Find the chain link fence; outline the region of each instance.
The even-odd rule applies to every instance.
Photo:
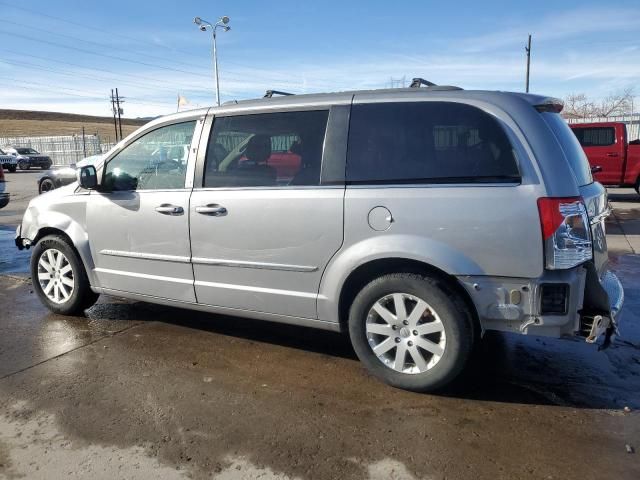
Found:
[[[4,146],[25,147],[32,148],[41,153],[47,155],[52,159],[53,165],[65,166],[74,164],[86,157],[98,154],[105,153],[115,145],[109,138],[101,139],[99,135],[68,135],[66,136],[45,136],[23,137],[0,137],[0,149]]]

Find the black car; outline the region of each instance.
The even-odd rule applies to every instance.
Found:
[[[17,161],[17,167],[22,170],[28,170],[32,167],[39,167],[44,170],[51,168],[52,162],[49,156],[41,154],[33,148],[16,146],[4,147],[4,151],[16,157]]]

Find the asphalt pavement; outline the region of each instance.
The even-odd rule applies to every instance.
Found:
[[[17,254],[12,234],[30,197],[36,194],[37,172],[7,174],[12,201],[0,214],[0,478],[71,478],[362,479],[568,479],[640,479],[640,380],[640,199],[631,189],[610,191],[615,214],[607,224],[613,267],[625,285],[626,303],[620,319],[620,335],[604,352],[579,340],[558,340],[498,334],[488,335],[472,365],[459,384],[441,395],[423,395],[392,389],[369,377],[355,356],[346,337],[334,333],[126,301],[105,296],[81,318],[52,315],[38,302],[28,277],[28,253]]]

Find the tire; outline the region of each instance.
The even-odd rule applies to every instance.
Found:
[[[349,331],[352,344],[356,354],[372,375],[393,387],[419,392],[434,392],[450,384],[464,369],[474,348],[474,328],[470,313],[462,300],[453,292],[431,277],[406,273],[386,275],[373,280],[360,291],[351,305],[349,315]],[[402,324],[395,313],[397,304],[404,305],[406,315],[402,315],[408,324]],[[398,355],[400,346],[404,352],[404,359]],[[421,315],[415,316],[414,308],[419,308]],[[374,354],[373,347],[378,347],[378,352]],[[383,315],[390,321],[385,322]]]
[[[636,191],[640,196],[640,176],[636,181],[636,182],[634,187]]]
[[[15,173],[17,169],[17,165],[13,165],[15,166],[11,166],[7,167],[8,171],[11,173]]]
[[[80,314],[95,303],[100,295],[91,290],[84,266],[75,249],[61,235],[49,235],[42,238],[35,246],[31,258],[31,272],[34,289],[45,306],[54,313],[65,315],[75,315]],[[45,279],[51,276],[51,271],[55,275],[53,281]],[[61,253],[62,257],[56,268],[56,261]]]
[[[43,164],[45,165],[41,165],[41,169],[44,170],[49,170],[51,168],[51,164]]]
[[[28,170],[30,169],[30,165],[28,161],[26,161],[22,160],[18,162],[17,167],[22,170]]]
[[[40,194],[53,190],[56,188],[54,183],[52,179],[48,178],[45,178],[40,181],[38,189]]]

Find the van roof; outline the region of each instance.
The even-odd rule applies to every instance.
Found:
[[[552,105],[561,107],[562,101],[555,98],[541,95],[506,91],[472,90],[464,90],[458,87],[448,86],[428,86],[430,87],[357,90],[323,93],[276,95],[253,99],[228,101],[220,106],[215,106],[182,112],[161,117],[151,122],[153,124],[177,118],[185,119],[207,114],[208,112],[219,113],[257,110],[287,108],[307,108],[316,106],[320,107],[330,104],[350,104],[354,99],[359,102],[387,100],[392,101],[410,101],[420,98],[428,99],[485,101],[506,109],[517,104],[522,105],[523,101],[535,107]]]

